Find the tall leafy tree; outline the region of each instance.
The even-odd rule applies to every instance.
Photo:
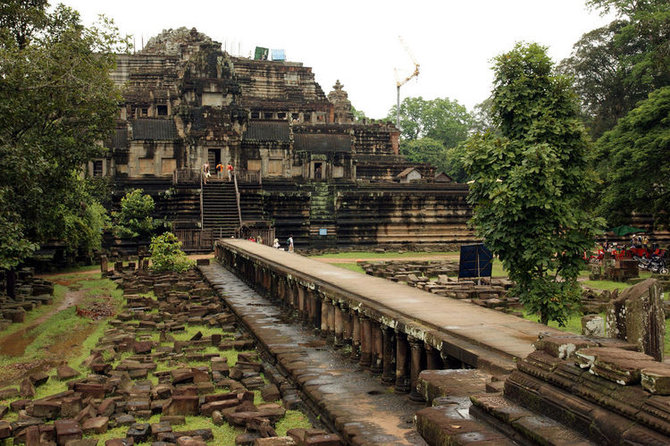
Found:
[[[431,100],[426,100],[421,97],[409,97],[404,99],[400,105],[400,124],[401,138],[400,151],[411,161],[429,163],[454,177],[461,177],[462,171],[454,170],[450,157],[453,149],[466,139],[474,121],[472,116],[464,106],[447,98],[438,98]],[[397,107],[393,106],[389,112],[388,119],[395,121]]]
[[[585,114],[593,136],[598,137],[615,125],[618,119],[624,116],[652,91],[670,84],[670,11],[667,0],[588,0],[587,5],[604,13],[613,13],[616,19],[608,25],[585,34],[574,46],[573,54],[561,64],[564,71],[574,76],[576,88],[582,99]]]
[[[605,133],[597,142],[602,171],[606,173],[604,190],[600,204],[600,212],[608,217],[611,224],[618,224],[628,221],[633,212],[652,214],[658,224],[667,228],[670,223],[670,86],[653,91],[647,100],[642,102],[618,122],[612,130]]]
[[[464,106],[447,98],[438,98],[431,100],[425,100],[420,96],[405,98],[400,105],[400,128],[402,140],[414,140],[426,137],[441,141],[446,148],[453,147],[466,138],[472,124],[472,117]],[[388,119],[395,121],[397,107],[393,106],[389,112]]]
[[[469,199],[474,208],[473,222],[484,243],[499,257],[515,284],[513,291],[530,311],[539,315],[542,324],[554,319],[563,325],[579,300],[580,289],[576,281],[582,263],[581,254],[590,248],[599,222],[588,212],[585,202],[593,187],[592,173],[589,169],[587,138],[580,120],[577,99],[567,78],[556,74],[545,48],[537,44],[517,44],[513,50],[495,58],[495,76],[492,100],[492,118],[500,134],[488,132],[469,139],[464,165],[472,177]]]
[[[96,221],[101,222],[100,211],[82,186],[81,168],[91,158],[102,155],[100,141],[104,140],[112,129],[118,110],[119,93],[108,75],[115,62],[115,53],[125,45],[110,22],[103,19],[98,27],[87,28],[81,25],[78,14],[71,9],[61,5],[49,13],[47,1],[31,0],[9,0],[0,5],[0,148],[0,233],[13,235],[3,240],[0,250],[0,267],[16,266],[38,245],[50,239],[58,239],[75,244],[87,243],[93,239],[79,234],[79,229]]]

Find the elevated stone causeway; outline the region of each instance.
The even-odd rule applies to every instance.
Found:
[[[509,374],[515,367],[515,360],[526,356],[533,351],[532,344],[542,332],[561,333],[548,327],[495,311],[394,283],[384,279],[363,275],[290,253],[246,241],[230,239],[217,242],[216,255],[220,262],[262,293],[297,311],[300,318],[312,324],[336,344],[346,341],[352,345],[352,355],[360,359],[361,365],[382,373],[383,379],[388,382],[394,381],[397,389],[415,389],[418,373],[424,369],[457,368],[465,367],[482,369],[494,374]]]

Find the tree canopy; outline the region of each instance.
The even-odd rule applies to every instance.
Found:
[[[0,5],[0,157],[0,233],[12,235],[3,238],[0,263],[4,267],[15,266],[40,244],[50,239],[64,240],[74,250],[77,244],[91,242],[91,237],[83,237],[79,230],[101,221],[100,211],[82,185],[81,169],[87,161],[102,154],[100,142],[106,138],[113,127],[118,111],[119,94],[108,73],[115,63],[114,53],[124,46],[112,24],[103,19],[98,27],[87,28],[81,25],[78,14],[70,8],[60,5],[48,13],[46,0],[11,0]]]
[[[605,183],[600,205],[600,214],[608,216],[609,223],[616,224],[628,222],[633,211],[653,215],[657,223],[667,228],[670,222],[670,86],[653,91],[647,100],[642,102],[618,122],[612,130],[607,132],[598,140],[597,145],[601,161],[600,166]]]
[[[598,137],[615,125],[618,119],[624,116],[652,91],[670,84],[670,54],[668,47],[670,40],[670,11],[667,0],[628,1],[624,0],[588,0],[587,5],[604,13],[614,13],[616,18],[610,24],[585,34],[574,46],[572,56],[561,63],[564,71],[574,76],[576,88],[581,97],[592,135]]]
[[[585,201],[593,188],[592,173],[589,169],[587,138],[579,117],[578,102],[567,78],[557,75],[544,47],[536,44],[517,44],[513,50],[495,58],[495,76],[492,100],[492,119],[500,134],[489,132],[477,135],[468,141],[464,164],[472,178],[469,200],[474,207],[473,223],[484,242],[500,259],[515,284],[514,291],[529,311],[539,314],[543,324],[553,319],[563,325],[581,294],[576,279],[582,264],[581,254],[590,249],[599,222],[586,210]]]
[[[421,97],[408,97],[403,100],[400,106],[400,124],[401,138],[400,151],[411,161],[431,164],[459,181],[466,177],[457,160],[452,159],[458,150],[453,150],[467,138],[473,124],[473,118],[466,108],[458,103],[447,98],[438,98],[431,100],[426,100]],[[397,107],[393,106],[389,112],[387,119],[395,121]]]

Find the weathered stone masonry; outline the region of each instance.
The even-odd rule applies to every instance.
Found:
[[[259,292],[286,308],[295,311],[297,318],[320,332],[328,341],[336,346],[346,344],[351,346],[351,357],[371,372],[379,374],[385,382],[394,383],[397,392],[415,392],[418,374],[426,368],[479,368],[494,373],[510,373],[514,366],[513,357],[478,346],[467,340],[455,337],[367,300],[363,297],[335,287],[316,278],[254,256],[217,241],[216,257],[221,263]]]

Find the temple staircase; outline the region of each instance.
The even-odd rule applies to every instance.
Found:
[[[314,182],[312,186],[310,201],[310,240],[312,240],[312,245],[319,248],[335,247],[337,243],[337,228],[335,216],[334,193],[328,183],[324,182]]]
[[[202,186],[202,223],[203,229],[212,229],[215,238],[227,238],[233,236],[240,223],[236,196],[235,185],[231,182],[222,182],[212,181],[208,184]]]

